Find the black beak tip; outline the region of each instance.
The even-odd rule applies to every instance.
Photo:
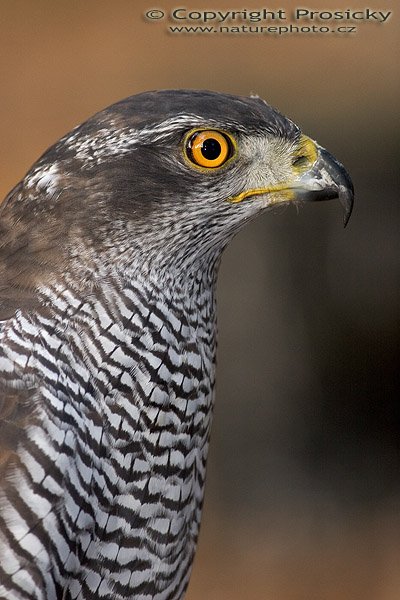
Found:
[[[343,221],[344,227],[346,227],[350,219],[352,213],[354,201],[354,189],[352,184],[348,187],[340,189],[339,194],[339,200],[343,208],[344,213],[343,217]]]
[[[328,151],[323,148],[319,148],[321,165],[331,178],[333,187],[336,192],[336,196],[339,200],[343,208],[344,213],[343,218],[344,227],[346,227],[352,214],[354,199],[354,187],[350,176],[343,165],[332,155]]]

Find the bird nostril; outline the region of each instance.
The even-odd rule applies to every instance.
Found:
[[[304,155],[302,155],[294,158],[294,159],[292,162],[292,166],[297,168],[306,167],[309,163],[309,157]]]
[[[294,172],[298,175],[302,174],[313,165],[313,163],[317,160],[318,154],[317,148],[315,144],[311,139],[304,135],[302,135],[298,143],[297,147],[294,151],[292,155],[292,165]]]

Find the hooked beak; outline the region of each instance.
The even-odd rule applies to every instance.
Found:
[[[229,202],[236,203],[252,196],[279,193],[285,197],[285,201],[320,201],[334,199],[339,199],[344,211],[343,222],[346,227],[352,212],[354,196],[354,188],[349,175],[342,164],[338,161],[327,151],[305,136],[303,136],[303,151],[305,155],[299,158],[308,161],[308,166],[298,169],[294,169],[295,176],[289,181],[276,184],[272,186],[247,190],[235,196],[228,198]]]
[[[352,213],[354,197],[354,190],[352,182],[349,175],[342,164],[324,148],[317,146],[318,152],[318,158],[311,168],[300,176],[297,182],[291,188],[295,193],[296,199],[307,201],[318,201],[334,199],[338,198],[344,210],[343,222],[346,227]]]

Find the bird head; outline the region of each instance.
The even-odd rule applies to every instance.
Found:
[[[302,134],[296,125],[258,97],[240,97],[205,91],[184,90],[142,93],[117,103],[97,114],[65,136],[45,153],[8,197],[0,212],[3,242],[0,251],[3,256],[14,256],[11,246],[21,247],[28,262],[22,269],[17,264],[17,272],[40,271],[44,274],[71,268],[78,272],[82,265],[109,264],[123,268],[139,260],[142,265],[193,262],[204,256],[218,254],[238,229],[245,223],[268,208],[282,204],[339,198],[344,208],[346,224],[350,216],[353,200],[353,187],[344,167],[314,141]]]

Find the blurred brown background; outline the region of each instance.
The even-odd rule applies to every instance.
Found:
[[[188,600],[359,600],[396,600],[400,598],[399,403],[395,388],[397,316],[398,196],[399,15],[395,13],[386,25],[357,23],[359,32],[350,36],[298,35],[275,37],[264,35],[173,35],[166,32],[167,21],[148,22],[142,17],[146,9],[177,7],[177,3],[125,0],[0,0],[0,190],[2,198],[48,145],[92,113],[125,96],[148,89],[182,87],[214,89],[239,94],[258,93],[289,116],[344,163],[352,175],[356,190],[356,206],[347,231],[342,230],[340,205],[330,202],[266,215],[241,233],[226,252],[219,283],[220,331],[218,389],[203,527]],[[240,7],[222,0],[180,3],[193,10],[260,9],[260,3],[250,0]],[[341,0],[331,3],[307,0],[306,7],[337,10],[349,8]],[[389,10],[394,3],[369,1],[367,7]],[[279,7],[289,10],[296,5],[283,0]],[[366,5],[354,0],[351,9],[365,9]]]

